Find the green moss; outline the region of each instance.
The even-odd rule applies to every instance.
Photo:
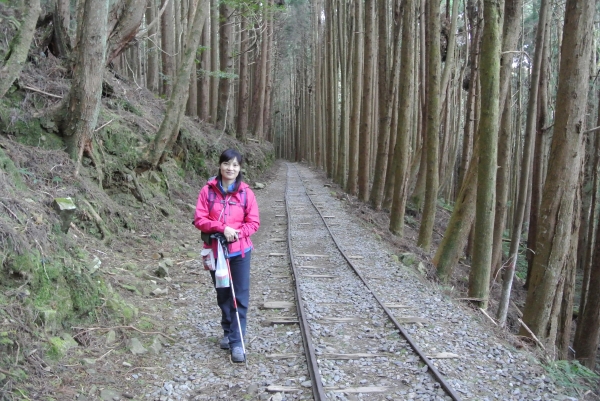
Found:
[[[67,341],[66,341],[59,337],[51,337],[48,341],[48,346],[46,354],[49,358],[56,360],[60,359],[64,356],[71,346],[71,344]]]
[[[140,153],[137,148],[139,144],[138,136],[126,126],[117,122],[113,122],[102,129],[97,133],[102,141],[105,152],[110,155],[118,157],[118,163],[127,166],[134,166],[140,158]]]
[[[114,317],[120,320],[125,324],[131,323],[138,315],[138,309],[133,306],[128,304],[121,299],[114,293],[111,299],[107,300],[106,305],[109,311],[115,315]]]
[[[17,189],[24,189],[25,187],[18,170],[11,159],[5,153],[1,147],[0,149],[0,169],[8,173],[11,178],[13,183]]]

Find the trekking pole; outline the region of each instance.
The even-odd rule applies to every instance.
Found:
[[[234,287],[233,285],[233,281],[231,273],[229,259],[228,254],[226,258],[227,263],[231,289],[233,300],[234,307],[239,330],[244,357],[244,361],[247,369],[248,366],[245,348],[244,339],[240,322],[239,314],[237,304]]]
[[[241,326],[235,293],[231,271],[227,243],[225,237],[222,235],[217,235],[219,236],[213,234],[213,237],[218,239],[223,251],[226,260],[228,271],[230,286],[232,294],[233,302],[234,307],[242,346],[246,368],[248,367],[244,341],[243,334]]]

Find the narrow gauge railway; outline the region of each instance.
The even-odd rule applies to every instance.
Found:
[[[290,163],[287,169],[287,184],[285,190],[285,201],[274,211],[281,222],[272,239],[274,245],[270,256],[283,259],[277,271],[272,271],[261,280],[268,280],[270,284],[261,283],[264,302],[261,314],[264,319],[281,326],[289,324],[288,335],[301,335],[301,342],[297,339],[280,353],[271,353],[268,358],[293,361],[288,366],[306,366],[310,376],[300,383],[273,383],[269,390],[293,393],[299,389],[312,388],[312,394],[305,393],[299,398],[317,400],[336,399],[343,394],[351,399],[386,400],[392,399],[459,400],[459,396],[443,378],[433,364],[415,344],[399,322],[400,316],[405,314],[405,307],[393,293],[380,294],[371,283],[386,280],[372,263],[369,253],[359,249],[347,249],[332,232],[332,228],[343,229],[343,222],[336,220],[336,205],[332,203],[328,188],[303,180],[300,168]],[[291,293],[289,279],[291,269],[296,294]],[[261,346],[259,341],[251,347],[259,352]],[[352,236],[351,232],[342,232],[344,236]],[[420,323],[409,319],[408,324]]]

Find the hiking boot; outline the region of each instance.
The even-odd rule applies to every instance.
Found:
[[[229,340],[227,336],[225,336],[220,340],[219,345],[221,349],[228,349],[230,348],[229,344]]]
[[[244,362],[245,358],[244,351],[243,353],[243,348],[240,346],[236,346],[232,348],[231,354],[231,358],[232,362],[239,363]]]

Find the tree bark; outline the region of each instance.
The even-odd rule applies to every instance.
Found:
[[[108,28],[108,34],[107,57],[105,65],[107,65],[119,55],[129,44],[135,37],[140,27],[146,6],[146,0],[126,0],[124,3],[116,2],[109,15]]]
[[[219,89],[219,80],[218,76],[219,66],[219,41],[218,37],[219,29],[219,0],[210,0],[210,27],[211,31],[210,36],[210,59],[211,65],[210,69],[211,74],[210,91],[210,121],[212,124],[216,124],[218,107]]]
[[[145,156],[148,163],[142,163],[140,164],[156,167],[163,156],[164,152],[169,151],[168,144],[173,144],[179,133],[179,125],[181,118],[184,113],[188,95],[189,83],[189,77],[195,58],[201,35],[202,29],[208,14],[208,0],[200,0],[197,5],[194,16],[194,21],[186,35],[187,41],[182,59],[182,63],[178,71],[174,87],[170,98],[167,103],[167,111],[158,131]]]
[[[248,109],[249,87],[248,60],[248,42],[249,38],[248,31],[248,24],[246,16],[242,16],[240,30],[241,30],[240,47],[239,83],[237,114],[237,139],[244,143],[246,143],[248,127]]]
[[[8,50],[0,67],[0,98],[2,98],[10,88],[15,80],[19,76],[27,57],[33,36],[35,32],[36,24],[38,18],[41,11],[40,0],[26,0],[25,7],[25,13],[19,29],[11,41]]]
[[[375,0],[365,0],[365,40],[364,75],[361,105],[361,117],[359,141],[360,153],[359,151],[358,191],[358,198],[364,202],[368,202],[371,153],[371,139],[373,135],[373,94],[374,62],[376,41],[375,24]]]
[[[158,30],[155,24],[148,28],[148,37],[150,38],[147,42],[147,83],[146,85],[147,89],[156,94],[159,94],[159,61],[158,54],[159,50],[156,44],[158,40]],[[156,0],[148,0],[146,11],[146,25],[151,24],[157,17],[157,9]]]
[[[233,59],[232,55],[233,45],[233,22],[231,17],[233,9],[224,3],[221,3],[219,10],[220,17],[219,32],[219,52],[220,72],[225,75],[220,78],[219,83],[219,93],[217,111],[216,129],[227,131],[227,115],[230,95],[231,80],[228,75],[232,73],[233,67]]]
[[[413,38],[415,34],[415,0],[403,0],[402,33],[402,44],[400,61],[402,78],[399,89],[399,106],[398,115],[396,147],[394,153],[394,190],[390,218],[390,231],[398,235],[403,235],[405,210],[408,193],[408,186],[411,133],[413,110],[412,106],[414,97],[414,43]]]
[[[167,1],[166,7],[161,20],[161,34],[162,50],[161,54],[162,68],[162,77],[161,94],[168,98],[171,94],[173,85],[173,81],[175,77],[175,45],[174,22],[174,17],[173,2],[169,0],[163,0],[163,4]]]
[[[67,152],[73,160],[77,160],[81,149],[88,146],[98,118],[102,91],[102,80],[106,56],[107,42],[108,2],[98,2],[94,0],[85,0],[83,6],[83,15],[78,28],[78,43],[75,50],[76,56],[72,82],[70,91],[64,102],[61,112],[64,116],[59,123],[62,135],[64,136],[67,147]]]
[[[55,47],[54,51],[56,56],[60,58],[66,58],[70,57],[72,49],[71,37],[69,33],[69,28],[71,19],[70,16],[70,0],[57,0],[55,3],[54,14],[52,19],[54,40],[53,40]]]
[[[354,48],[352,73],[352,109],[350,115],[349,159],[349,168],[347,184],[347,190],[352,196],[357,194],[358,166],[359,140],[361,114],[361,107],[363,72],[364,65],[363,61],[364,57],[364,49],[363,10],[362,0],[354,4],[355,19],[354,40]]]
[[[558,88],[556,103],[556,116],[550,154],[550,163],[543,190],[540,211],[540,223],[537,241],[538,251],[535,256],[525,307],[523,311],[523,321],[540,340],[554,344],[556,338],[549,338],[547,330],[551,312],[550,308],[566,261],[570,243],[571,228],[574,201],[580,166],[580,154],[583,138],[586,97],[588,91],[589,67],[592,43],[592,24],[594,13],[594,4],[585,0],[567,0],[561,51]],[[521,334],[529,335],[526,329],[521,328]]]
[[[440,76],[440,3],[435,1],[429,1],[427,9],[426,51],[427,55],[427,85],[426,130],[426,164],[420,168],[426,167],[426,185],[424,205],[417,245],[426,251],[430,249],[436,212],[437,196],[439,184],[439,172],[438,168],[439,148],[440,110],[439,106]]]

